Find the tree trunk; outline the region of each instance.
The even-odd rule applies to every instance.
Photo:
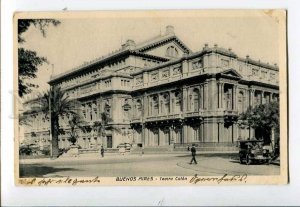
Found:
[[[51,120],[52,124],[51,122],[51,125],[52,141],[51,139],[52,146],[51,146],[52,148],[52,152],[51,157],[53,158],[57,158],[59,155],[58,137],[59,131],[59,123],[58,116],[52,115]]]

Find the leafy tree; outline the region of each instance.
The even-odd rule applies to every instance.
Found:
[[[87,127],[86,126],[85,127],[86,123],[79,115],[73,115],[71,119],[69,120],[70,132],[69,131],[70,135],[69,141],[74,145],[76,142],[78,137],[77,130],[78,129],[84,132],[88,131]]]
[[[101,137],[102,143],[103,145],[103,141],[106,136],[106,130],[109,129],[118,133],[121,133],[121,129],[117,127],[114,127],[108,124],[113,121],[112,120],[108,115],[107,113],[103,112],[102,112],[100,116],[101,116],[101,120],[99,121],[95,121],[92,127],[93,130],[97,133],[98,137]]]
[[[36,52],[19,47],[18,50],[18,70],[19,76],[18,84],[19,88],[18,92],[20,97],[22,97],[26,94],[30,93],[32,90],[32,88],[38,88],[38,85],[29,82],[27,81],[31,79],[36,78],[36,72],[38,71],[38,67],[45,63],[48,63],[47,58],[38,56]],[[46,28],[50,25],[56,26],[60,24],[60,21],[52,19],[18,19],[18,42],[21,46],[25,41],[25,40],[22,36],[23,33],[27,31],[30,26],[32,25],[39,29],[43,36],[46,37]]]
[[[37,56],[36,52],[34,51],[27,50],[23,48],[19,48],[18,51],[18,61],[19,77],[18,81],[19,89],[19,96],[22,97],[26,94],[30,93],[32,90],[32,88],[38,88],[38,85],[28,82],[26,81],[30,79],[36,78],[36,73],[38,70],[38,66],[42,65],[43,63],[47,63],[47,59],[46,58]]]
[[[22,38],[22,34],[28,30],[31,25],[32,25],[39,29],[43,36],[46,37],[46,30],[48,26],[52,25],[56,26],[60,24],[60,21],[53,19],[19,19],[18,22],[18,42],[21,43],[25,42],[24,38]]]
[[[65,92],[58,87],[53,87],[45,93],[41,98],[41,102],[42,110],[45,114],[46,118],[50,118],[52,140],[51,139],[52,145],[51,143],[52,149],[52,157],[58,157],[59,155],[58,140],[58,136],[60,133],[59,118],[61,116],[70,116],[70,115],[75,117],[78,116],[79,103],[73,100],[70,100],[68,96],[66,96]],[[49,111],[52,115],[49,117]]]
[[[254,129],[259,131],[261,135],[264,140],[265,144],[269,144],[271,141],[271,134],[273,128],[275,132],[275,133],[279,135],[279,103],[276,101],[256,106],[253,109],[252,107],[248,108],[246,112],[242,113],[239,118],[239,121],[240,125],[248,126],[254,128]]]

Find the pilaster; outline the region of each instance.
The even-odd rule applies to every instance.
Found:
[[[218,87],[218,108],[221,108],[221,84],[223,83],[219,82],[217,83]]]
[[[174,98],[173,94],[170,90],[169,95],[169,100],[170,114],[173,114],[174,111],[172,101],[173,103],[173,98]]]
[[[208,93],[208,84],[206,81],[204,84],[204,109],[208,110],[209,109],[208,104],[209,104]]]
[[[237,110],[237,85],[233,85],[233,108],[231,109],[236,110]]]
[[[147,94],[145,93],[143,97],[143,109],[142,114],[143,116],[141,117],[146,118],[149,114],[149,98]]]
[[[205,108],[204,107],[204,97],[203,88],[203,84],[200,85],[200,91],[199,89],[200,93],[200,98],[201,96],[200,100],[201,100],[199,104],[201,109]]]
[[[183,60],[182,63],[182,71],[183,77],[189,76],[188,75],[189,68],[188,61],[187,60]]]
[[[183,126],[183,137],[184,135],[183,139],[183,143],[187,143],[189,139],[188,128],[188,127],[185,123]]]
[[[254,95],[255,89],[251,89],[253,88],[249,89],[249,106],[254,106]]]
[[[208,109],[213,110],[217,109],[218,105],[218,92],[216,79],[210,79],[209,82],[208,87],[209,87],[208,91],[209,91],[208,95],[209,93],[208,99],[209,97],[208,108]]]
[[[164,145],[165,143],[165,138],[164,133],[160,127],[157,129],[159,130],[158,135],[158,146]]]
[[[148,86],[149,80],[149,76],[148,72],[144,72],[143,75],[143,84],[144,86]]]
[[[183,112],[189,111],[188,110],[188,103],[189,105],[188,100],[188,89],[185,85],[182,90],[184,91],[182,91],[183,97],[183,101],[182,99],[183,103],[182,102],[183,105]]]

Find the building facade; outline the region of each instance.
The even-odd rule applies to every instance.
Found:
[[[59,75],[51,77],[50,87],[60,86],[70,98],[81,102],[81,113],[87,123],[91,125],[96,121],[101,121],[101,113],[105,112],[112,120],[109,125],[121,130],[116,131],[107,129],[106,137],[99,137],[94,130],[87,133],[79,132],[78,144],[85,149],[98,148],[101,144],[106,148],[115,148],[122,143],[130,143],[135,147],[170,147],[196,143],[210,145],[231,146],[239,139],[259,138],[260,134],[254,130],[246,127],[242,128],[238,125],[238,116],[250,106],[256,105],[278,100],[279,94],[278,67],[251,59],[248,55],[245,59],[237,56],[231,49],[225,49],[215,45],[210,47],[206,44],[199,52],[193,52],[175,35],[173,26],[167,26],[165,33],[143,43],[137,44],[132,40],[127,40],[119,50]],[[32,126],[25,129],[25,139],[35,140],[42,145],[49,145],[49,123],[41,113],[29,114],[33,122]],[[59,136],[59,148],[68,148],[70,144],[68,140],[68,133]],[[60,117],[60,127],[68,131],[68,117]],[[26,108],[30,108],[34,105],[34,101],[30,101],[24,104]]]

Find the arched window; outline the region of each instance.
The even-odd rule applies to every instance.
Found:
[[[195,113],[197,111],[199,111],[199,90],[195,88],[193,91],[193,97],[194,109]]]
[[[180,112],[181,110],[181,93],[179,92],[175,92],[175,103],[174,112]]]
[[[142,106],[141,100],[138,99],[136,102],[136,115],[137,117],[141,116]]]
[[[241,90],[238,95],[238,110],[240,113],[244,111],[244,104],[245,106],[244,99],[244,94]]]
[[[178,53],[179,55],[177,48],[176,48],[173,46],[169,46],[166,51],[166,56],[171,57],[178,57]]]
[[[233,108],[233,104],[232,106],[233,101],[232,98],[233,100],[232,93],[232,86],[230,85],[224,85],[224,98],[225,108],[228,110],[232,110]]]
[[[159,111],[159,107],[158,96],[153,96],[153,100],[152,98],[153,104],[153,113],[154,115],[158,115]]]
[[[167,93],[163,95],[164,103],[164,105],[165,113],[168,114],[170,113],[170,102],[169,93],[168,95]]]

